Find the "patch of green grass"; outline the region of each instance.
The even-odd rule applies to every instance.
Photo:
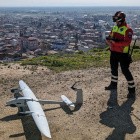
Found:
[[[86,53],[83,52],[79,52],[74,54],[57,54],[45,56],[42,56],[30,59],[27,59],[21,62],[22,65],[39,65],[46,66],[50,69],[55,71],[56,72],[66,71],[69,70],[84,69],[92,67],[100,67],[109,66],[109,60],[110,52],[103,49],[94,49]],[[140,60],[140,49],[134,49],[133,56],[133,61]]]
[[[136,61],[140,60],[140,49],[134,49],[133,52],[132,57],[134,61]]]

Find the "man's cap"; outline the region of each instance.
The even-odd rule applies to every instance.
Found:
[[[121,11],[117,11],[112,18],[113,20],[113,22],[119,21],[120,22],[124,22],[126,17],[126,15]]]

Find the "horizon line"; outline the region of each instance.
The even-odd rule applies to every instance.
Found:
[[[0,8],[19,8],[17,7],[21,8],[24,7],[22,8],[32,7],[36,8],[34,7],[39,8],[52,7],[60,7],[61,8],[62,7],[140,7],[140,6],[112,6],[108,5],[108,6],[107,5],[103,6],[104,5],[100,6],[99,5],[95,6],[89,6],[91,5],[87,6],[89,5],[82,6],[84,5],[79,6],[81,5],[78,6],[79,5],[74,6],[0,6]]]

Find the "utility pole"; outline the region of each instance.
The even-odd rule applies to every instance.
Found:
[[[78,50],[78,39],[79,41],[78,33],[76,31],[75,38],[75,49]]]

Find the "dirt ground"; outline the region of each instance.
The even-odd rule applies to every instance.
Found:
[[[37,128],[31,116],[18,116],[17,114],[18,108],[5,107],[7,101],[14,96],[9,90],[14,87],[18,87],[18,83],[21,79],[25,81],[32,90],[37,97],[41,99],[56,100],[61,100],[60,97],[62,94],[67,96],[71,100],[76,103],[75,109],[70,109],[66,106],[54,105],[46,105],[42,106],[44,110],[48,120],[52,136],[52,140],[140,140],[140,73],[140,62],[133,62],[130,68],[134,77],[136,86],[137,97],[135,101],[126,98],[127,94],[127,83],[125,79],[120,70],[119,69],[119,74],[118,91],[105,91],[104,87],[109,84],[110,80],[110,68],[92,68],[87,70],[83,70],[69,71],[56,74],[49,70],[45,67],[27,66],[21,66],[17,64],[0,65],[0,132],[0,140],[50,140],[42,135]],[[73,86],[75,88],[70,88]]]

